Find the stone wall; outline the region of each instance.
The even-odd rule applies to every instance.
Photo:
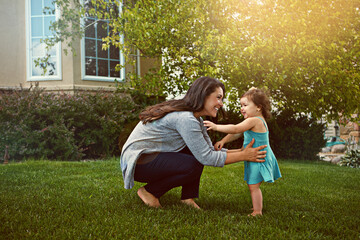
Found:
[[[348,141],[351,140],[351,141],[355,141],[355,143],[359,143],[360,137],[360,122],[355,123],[353,122],[349,122],[345,124],[347,125],[340,125],[340,138],[341,138]]]

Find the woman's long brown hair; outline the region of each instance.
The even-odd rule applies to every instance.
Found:
[[[206,98],[212,93],[219,87],[223,88],[224,97],[225,95],[225,88],[223,83],[217,79],[209,77],[200,77],[193,82],[186,94],[182,99],[166,101],[152,106],[147,107],[145,110],[140,113],[139,117],[143,124],[159,119],[163,117],[169,113],[177,111],[184,111],[199,112],[203,110]]]

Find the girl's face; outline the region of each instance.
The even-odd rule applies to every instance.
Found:
[[[252,117],[261,116],[261,112],[259,107],[255,105],[253,101],[251,101],[248,97],[244,97],[240,99],[241,108],[241,112],[243,115],[245,119]]]
[[[223,101],[222,103],[223,97],[223,89],[220,87],[219,86],[216,90],[205,99],[204,108],[201,112],[195,113],[193,114],[197,117],[203,116],[207,116],[216,117],[217,115],[218,110],[223,106]]]

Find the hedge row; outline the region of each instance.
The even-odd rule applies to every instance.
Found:
[[[30,90],[21,90],[8,94],[1,94],[0,99],[0,153],[3,153],[7,145],[11,160],[20,160],[30,158],[40,159],[69,160],[94,159],[120,155],[120,150],[138,120],[138,114],[140,110],[163,99],[149,99],[138,93],[132,94],[101,92],[77,92],[73,94],[63,94],[49,93],[37,87]],[[282,113],[275,113],[273,118],[268,123],[270,134],[270,144],[277,158],[298,159],[317,159],[316,155],[325,144],[323,136],[325,126],[305,116],[298,116],[292,112],[283,111]],[[227,112],[227,118],[218,123],[237,123],[243,121],[239,113]],[[230,148],[241,148],[243,138],[224,147]],[[222,138],[223,134],[211,131],[210,135],[214,142]],[[4,154],[0,154],[1,159]]]
[[[0,152],[4,151],[7,145],[11,160],[20,160],[30,158],[40,159],[73,160],[101,158],[120,154],[118,140],[124,125],[137,119],[138,111],[141,107],[128,96],[120,93],[98,92],[77,92],[73,94],[65,94],[49,93],[39,88],[28,90],[21,90],[8,94],[2,94],[0,98]]]

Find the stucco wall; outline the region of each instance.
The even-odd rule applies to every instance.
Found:
[[[11,88],[20,86],[20,83],[24,83],[26,79],[26,54],[25,13],[25,0],[14,0],[10,1],[4,0],[0,0],[0,30],[1,34],[0,41],[0,87],[5,88],[9,87]]]

